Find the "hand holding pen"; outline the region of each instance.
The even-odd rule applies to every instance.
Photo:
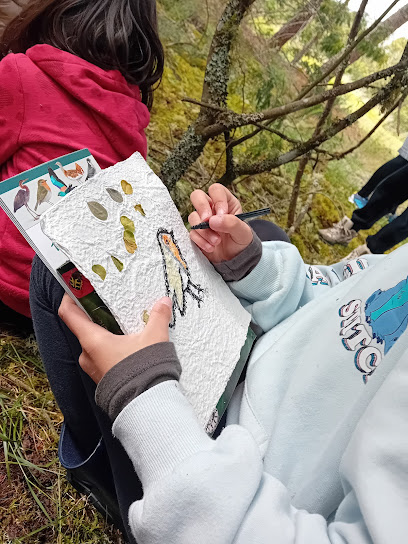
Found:
[[[239,201],[227,188],[219,184],[214,184],[209,187],[208,194],[198,189],[192,193],[191,198],[195,211],[190,214],[189,221],[192,227],[197,226],[205,221],[210,226],[203,229],[192,229],[190,233],[191,240],[195,243],[213,264],[232,259],[244,250],[251,242],[253,238],[252,229],[243,221],[239,219],[237,215],[243,212]]]

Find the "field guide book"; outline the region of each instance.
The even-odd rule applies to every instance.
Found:
[[[250,314],[244,309],[214,268],[190,240],[188,232],[165,186],[139,153],[103,171],[87,149],[54,160],[0,183],[0,205],[63,287],[84,309],[91,319],[117,334],[141,332],[148,321],[151,308],[161,296],[169,296],[173,303],[169,338],[175,345],[183,370],[180,384],[191,403],[201,424],[212,434],[224,412],[241,375],[256,337],[250,326]]]

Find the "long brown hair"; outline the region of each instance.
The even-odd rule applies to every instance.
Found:
[[[0,48],[0,56],[5,56],[10,50],[14,53],[23,53],[29,48],[37,44],[48,44],[73,54],[105,70],[118,69],[128,81],[139,86],[142,96],[142,100],[150,109],[153,101],[153,90],[162,77],[164,62],[163,48],[158,35],[156,5],[156,0],[31,0],[21,14],[8,24],[1,39]]]

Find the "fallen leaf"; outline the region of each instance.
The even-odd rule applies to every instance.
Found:
[[[116,189],[110,188],[106,188],[106,190],[111,198],[116,202],[121,203],[123,202],[123,198],[121,194]]]
[[[117,269],[121,272],[123,270],[124,266],[122,262],[120,260],[113,256],[111,256],[111,258]]]
[[[132,187],[127,181],[123,180],[121,182],[121,186],[123,191],[126,195],[130,195],[133,194],[133,189]]]
[[[143,322],[144,322],[146,326],[149,320],[150,314],[145,310],[144,309],[143,316]]]
[[[95,273],[103,280],[106,278],[106,272],[105,268],[101,265],[97,264],[92,266],[92,271]]]
[[[135,232],[135,226],[133,221],[127,217],[122,215],[120,219],[121,223],[125,229],[133,233]]]
[[[133,232],[130,231],[125,229],[123,237],[126,249],[129,253],[134,254],[137,249],[137,246]]]
[[[143,208],[141,204],[138,204],[134,206],[135,211],[140,213],[144,218],[146,215]]]
[[[87,203],[88,206],[92,214],[97,218],[103,221],[105,221],[108,217],[108,213],[106,209],[100,204],[98,202],[92,201]]]

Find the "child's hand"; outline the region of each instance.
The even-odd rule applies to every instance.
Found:
[[[129,335],[115,335],[91,321],[87,316],[68,295],[64,295],[59,310],[59,316],[66,324],[79,341],[83,350],[79,360],[80,366],[97,384],[111,368],[128,356],[144,348],[156,343],[169,341],[169,325],[172,314],[172,301],[166,297],[159,300],[152,309],[149,320],[142,333]]]
[[[189,225],[194,226],[202,222],[209,220],[210,229],[191,230],[190,235],[191,239],[201,250],[208,259],[213,263],[230,260],[239,254],[251,243],[253,236],[251,228],[244,222],[234,216],[242,212],[242,208],[237,198],[221,184],[213,184],[208,191],[208,195],[200,190],[195,190],[191,195],[191,200],[196,210],[189,215]]]

